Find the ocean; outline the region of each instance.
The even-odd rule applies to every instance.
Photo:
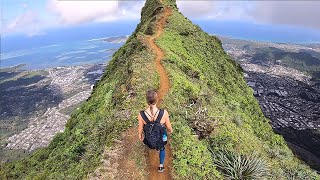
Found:
[[[138,20],[129,22],[123,21],[108,23],[104,23],[88,24],[57,29],[46,30],[45,35],[30,37],[24,35],[4,36],[1,40],[1,55],[0,68],[5,68],[21,64],[25,64],[24,68],[29,70],[34,69],[39,69],[51,67],[75,65],[102,63],[108,62],[115,51],[123,45],[123,43],[111,43],[102,40],[106,37],[130,35],[135,29],[139,21]],[[285,26],[270,25],[256,24],[244,22],[219,21],[215,20],[193,20],[193,24],[198,24],[203,30],[210,34],[214,34],[223,36],[227,36],[231,38],[261,41],[302,44],[307,43],[320,43],[320,32],[319,30]]]
[[[30,70],[39,69],[62,66],[71,66],[85,64],[92,64],[105,63],[110,60],[114,52],[123,45],[123,42],[119,43],[115,43],[107,42],[103,40],[105,38],[100,38],[96,39],[91,39],[83,41],[77,41],[65,43],[55,44],[44,46],[27,49],[9,51],[1,54],[1,68],[5,68],[15,66],[21,64],[26,64],[22,69]]]
[[[21,64],[26,64],[22,69],[32,70],[39,69],[62,66],[69,66],[85,64],[90,64],[105,63],[110,60],[114,52],[124,44],[123,42],[119,43],[112,43],[102,40],[109,37],[130,35],[135,29],[138,23],[134,21],[128,22],[123,21],[121,22],[115,22],[111,24],[105,23],[87,24],[79,26],[67,27],[64,28],[47,30],[44,35],[29,37],[21,34],[2,37],[1,42],[1,53],[0,68],[5,68],[15,66]]]

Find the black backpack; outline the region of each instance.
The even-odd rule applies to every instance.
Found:
[[[159,113],[156,120],[152,122],[153,121],[149,121],[149,120],[145,114],[144,111],[140,111],[140,114],[143,119],[147,124],[145,124],[143,128],[144,132],[144,138],[143,142],[151,149],[158,149],[165,145],[162,139],[162,138],[164,131],[165,131],[163,126],[160,123],[164,113],[164,109],[160,109]]]

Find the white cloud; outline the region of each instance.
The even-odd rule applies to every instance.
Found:
[[[207,17],[216,11],[216,1],[195,1],[197,2],[191,1],[177,1],[177,5],[180,11],[185,15],[189,17],[196,18],[201,17],[199,18]]]
[[[22,14],[16,15],[13,19],[9,19],[7,23],[1,22],[1,34],[7,35],[10,34],[25,34],[29,36],[44,35],[44,30],[49,28],[56,27],[63,25],[75,25],[84,23],[99,22],[109,22],[119,20],[140,19],[141,8],[144,6],[144,1],[96,1],[67,1],[49,0],[44,3],[43,9],[35,8],[32,4],[22,3],[18,5],[23,9]]]
[[[114,21],[120,19],[131,19],[140,17],[140,11],[143,5],[143,2],[136,2],[130,1],[132,2],[110,1],[65,1],[49,0],[48,5],[48,9],[53,12],[58,16],[59,21],[61,24],[70,25],[85,23],[89,22]]]
[[[12,20],[8,23],[4,25],[4,28],[3,28],[1,33],[3,34],[16,33],[23,33],[29,35],[27,36],[43,35],[44,33],[40,30],[39,23],[39,15],[36,13],[32,11],[28,10],[22,14],[17,16]]]
[[[27,9],[29,5],[26,3],[22,3],[21,5],[23,9]]]
[[[20,28],[30,24],[36,23],[38,22],[38,18],[37,14],[32,11],[28,11],[18,16],[6,26],[6,30],[9,31],[14,31],[18,28]]]
[[[185,15],[191,18],[206,19],[217,19],[224,20],[228,19],[233,20],[246,20],[251,18],[246,13],[247,11],[250,7],[247,2],[243,1],[186,1],[180,0],[182,1],[177,1],[177,5],[178,5],[180,11]]]
[[[315,28],[320,29],[320,1],[177,1],[178,6],[181,12],[190,18],[211,19],[226,20],[249,21],[257,23],[277,24],[298,26],[305,27]]]
[[[42,10],[33,7],[32,4],[22,3],[18,5],[24,9],[23,14],[18,15],[14,18],[3,24],[1,33],[6,34],[19,32],[31,36],[43,34],[43,30],[51,27],[55,27],[63,25],[71,25],[94,22],[109,22],[121,20],[139,19],[144,1],[79,1],[75,0],[71,1],[48,0]],[[320,23],[319,19],[320,15],[320,2],[316,1],[192,1],[178,0],[177,3],[180,11],[188,17],[192,19],[212,19],[223,20],[246,21],[257,23],[278,24],[283,24],[320,29]],[[33,8],[33,11],[29,10]]]
[[[269,23],[274,24],[282,24],[300,26],[320,29],[320,1],[260,1],[256,2],[256,6],[255,10],[247,12],[254,17],[257,22]]]

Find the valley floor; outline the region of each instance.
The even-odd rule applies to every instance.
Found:
[[[101,64],[95,65],[86,65],[61,67],[30,71],[18,70],[2,72],[1,84],[2,86],[0,99],[2,106],[0,115],[2,120],[0,125],[1,143],[2,144],[0,152],[7,154],[1,157],[1,161],[13,160],[17,156],[20,157],[18,151],[30,152],[40,147],[46,147],[57,133],[63,132],[67,121],[70,117],[70,113],[74,110],[91,95],[92,86],[100,77],[104,71],[105,65]],[[13,77],[9,76],[11,74],[16,74]],[[10,157],[11,153],[15,157]]]
[[[275,61],[271,57],[265,56],[257,57],[261,50],[276,54],[280,51],[288,53],[308,52],[319,53],[319,48],[311,48],[306,46],[300,45],[281,44],[257,42],[238,40],[227,40],[223,38],[225,48],[230,55],[241,65],[245,72],[245,77],[248,85],[253,89],[253,93],[260,105],[265,116],[271,120],[270,124],[276,132],[282,135],[286,140],[291,148],[300,158],[304,160],[312,167],[320,171],[320,138],[319,134],[320,130],[320,81],[303,71],[290,67],[288,67],[279,60]],[[300,59],[301,62],[306,59]]]

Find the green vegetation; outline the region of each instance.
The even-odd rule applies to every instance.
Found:
[[[5,72],[9,72],[18,71],[23,67],[27,65],[25,64],[20,64],[18,65],[6,68],[0,68],[0,73]]]
[[[113,140],[119,138],[120,133],[136,122],[136,112],[145,106],[145,90],[151,88],[157,88],[159,83],[158,76],[154,71],[153,54],[141,43],[141,39],[145,31],[149,25],[143,22],[138,25],[136,30],[123,47],[118,50],[113,56],[112,62],[110,61],[102,78],[95,87],[90,98],[79,109],[74,112],[66,125],[65,131],[56,135],[48,147],[37,150],[31,155],[20,160],[0,166],[0,179],[80,179],[86,177],[90,172],[94,171],[97,166],[101,164],[100,158],[104,149],[113,145]],[[147,12],[142,18],[147,21],[152,17]],[[150,5],[144,8],[145,13],[149,8],[153,9],[158,5]],[[124,118],[123,114],[131,114],[130,118]]]
[[[43,113],[47,110],[43,106],[50,106],[54,105],[61,100],[58,96],[49,96],[53,92],[45,85],[51,83],[46,77],[46,71],[32,71],[18,70],[24,65],[20,65],[9,68],[0,69],[0,116],[0,162],[5,162],[10,161],[24,157],[30,153],[24,150],[13,150],[5,148],[6,144],[6,139],[11,136],[20,132],[28,126],[29,118],[33,116],[29,112],[38,113]],[[48,81],[41,86],[36,86],[33,84],[46,80]],[[44,97],[35,96],[41,93]],[[53,102],[54,99],[57,102]]]
[[[283,50],[275,48],[267,47],[269,48],[264,48],[258,49],[257,53],[253,56],[253,61],[257,60],[261,61],[261,59],[268,61],[272,61],[274,63],[277,61],[284,65],[307,73],[314,77],[316,79],[320,79],[319,72],[320,74],[320,64],[319,53],[317,53],[313,52],[313,54],[308,52],[287,52]]]
[[[320,179],[317,174],[294,157],[281,136],[275,134],[261,111],[258,103],[252,95],[252,91],[246,84],[240,66],[236,63],[224,52],[218,39],[205,33],[176,10],[175,0],[171,0],[164,3],[173,7],[173,14],[170,16],[162,37],[156,42],[167,53],[163,63],[169,74],[171,86],[162,106],[168,110],[174,127],[174,132],[171,136],[171,145],[173,156],[173,170],[175,179],[222,179],[226,177],[212,154],[220,153],[225,151],[232,152],[237,157],[241,156],[248,157],[254,152],[272,167],[268,172],[270,179],[298,179],[302,177],[306,179]],[[158,89],[160,79],[154,70],[154,54],[143,44],[145,35],[154,33],[156,17],[161,12],[160,3],[155,0],[147,0],[142,12],[141,22],[123,47],[116,52],[106,69],[102,79],[97,84],[89,100],[73,113],[67,124],[64,132],[56,135],[48,147],[38,150],[30,156],[21,160],[1,166],[0,177],[11,179],[83,179],[100,164],[101,155],[104,149],[112,146],[114,139],[118,138],[123,131],[137,122],[136,118],[137,112],[145,106],[145,91],[150,88]],[[212,127],[212,131],[203,131],[201,123],[205,123],[205,127]],[[204,113],[200,119],[193,115],[197,113]],[[129,118],[124,118],[124,114],[131,114]],[[138,167],[143,166],[137,158]],[[201,134],[202,138],[196,133],[205,132]]]
[[[230,179],[244,180],[255,179],[259,179],[267,177],[269,172],[269,168],[267,164],[264,160],[259,158],[254,155],[248,156],[242,156],[233,152],[225,151],[222,151],[218,152],[212,152],[214,162],[223,173],[225,178]]]
[[[177,11],[173,11],[162,37],[157,42],[167,55],[164,64],[169,73],[171,84],[171,89],[165,100],[165,105],[169,110],[175,131],[172,135],[172,152],[174,157],[173,162],[175,169],[176,177],[180,178],[197,179],[210,178],[217,179],[223,175],[215,163],[206,163],[210,154],[208,148],[212,146],[212,153],[218,153],[226,151],[234,153],[238,156],[249,157],[254,153],[266,161],[270,166],[268,179],[285,179],[307,177],[306,179],[320,179],[317,174],[294,156],[282,137],[274,133],[267,119],[263,115],[258,103],[253,96],[253,92],[245,83],[241,67],[237,64],[226,54],[221,46],[221,42],[216,37],[208,35]],[[213,132],[205,138],[197,138],[202,127],[195,126],[197,119],[185,117],[194,115],[201,108],[206,110],[207,115],[201,121],[206,122],[205,127],[214,127]]]

